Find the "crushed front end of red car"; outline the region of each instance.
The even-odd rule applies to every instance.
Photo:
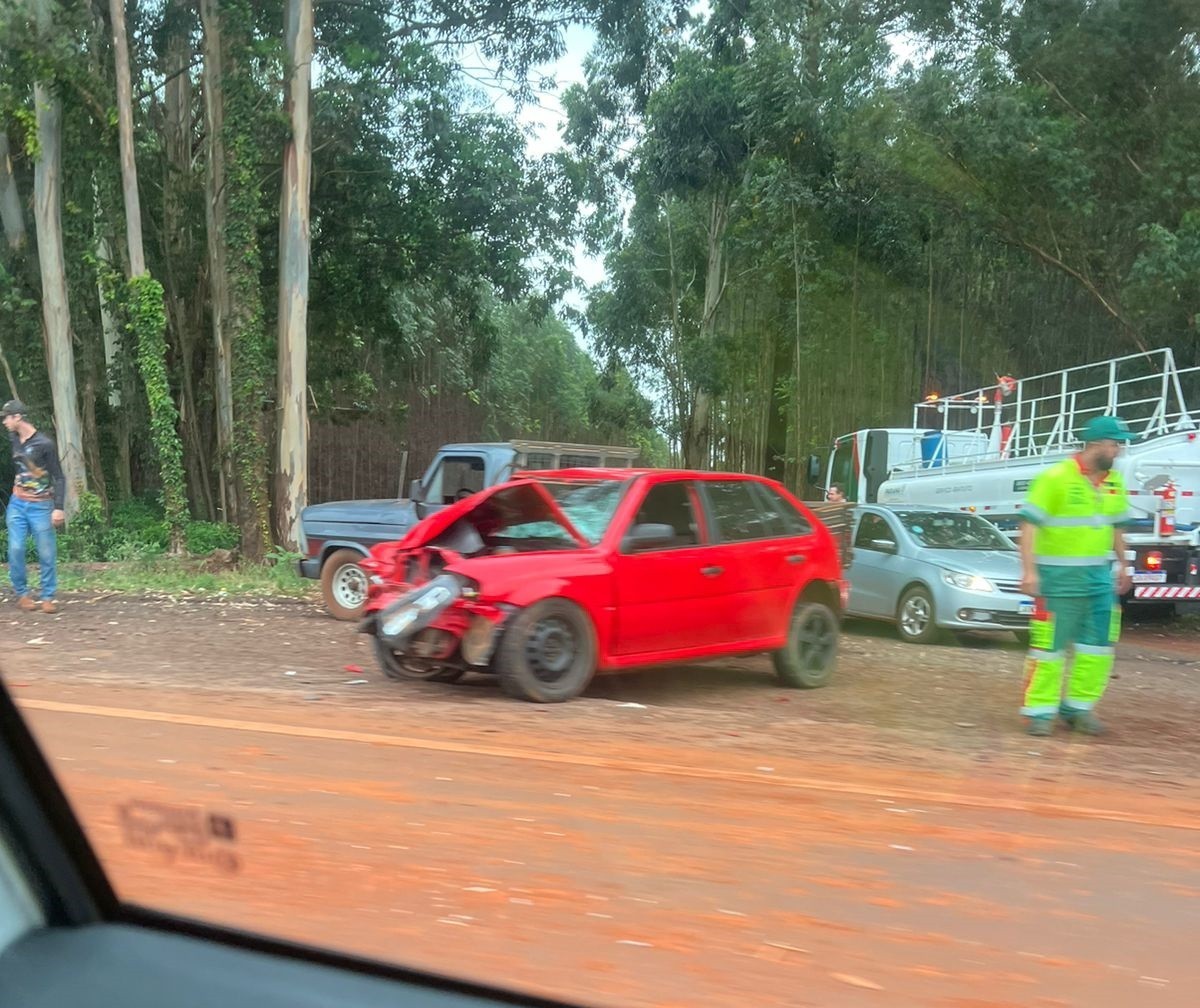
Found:
[[[377,544],[362,565],[369,578],[368,596],[359,630],[375,637],[376,652],[384,672],[392,678],[454,678],[471,669],[486,670],[494,654],[505,623],[515,606],[479,599],[479,585],[468,576],[449,569],[471,558],[506,552],[488,544],[497,529],[516,521],[557,523],[566,539],[579,539],[545,490],[530,481],[482,493],[442,510],[418,524],[399,542]]]
[[[479,601],[477,588],[468,578],[441,569],[456,558],[434,548],[420,547],[414,550],[392,551],[386,558],[373,555],[364,563],[372,579],[361,630],[374,636],[378,655],[386,673],[399,678],[429,678],[456,670],[484,669],[489,664],[510,608]]]

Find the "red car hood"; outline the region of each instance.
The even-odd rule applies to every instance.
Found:
[[[468,498],[450,505],[417,523],[394,547],[398,550],[410,550],[429,545],[459,521],[467,517],[485,538],[494,530],[508,524],[542,521],[553,521],[567,531],[580,547],[586,548],[591,545],[576,529],[544,487],[536,480],[518,479],[486,489]]]

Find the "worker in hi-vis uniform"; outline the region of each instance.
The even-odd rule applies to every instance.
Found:
[[[1049,737],[1058,717],[1074,730],[1093,735],[1103,730],[1094,713],[1112,672],[1120,622],[1119,597],[1130,589],[1122,530],[1130,516],[1124,479],[1113,467],[1125,444],[1134,439],[1128,425],[1116,416],[1100,416],[1088,421],[1083,433],[1083,451],[1048,468],[1035,479],[1020,510],[1021,532],[1022,590],[1038,600],[1031,624],[1023,714],[1029,718],[1029,734]],[[1072,654],[1070,674],[1063,690],[1069,650]]]

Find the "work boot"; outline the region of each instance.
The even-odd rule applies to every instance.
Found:
[[[1039,737],[1048,737],[1052,735],[1053,731],[1054,720],[1052,716],[1047,715],[1030,716],[1027,731],[1030,736]]]
[[[33,611],[37,608],[37,604],[33,598],[27,594],[19,598],[17,602],[18,607],[24,611]]]
[[[58,606],[55,600],[51,599],[45,599],[40,604],[41,611],[46,614],[54,614],[58,612]]]
[[[1064,709],[1060,712],[1063,720],[1073,731],[1085,735],[1096,736],[1104,733],[1104,727],[1091,710],[1076,710]]]

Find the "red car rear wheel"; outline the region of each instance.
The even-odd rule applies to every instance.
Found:
[[[784,685],[795,688],[819,688],[827,683],[836,666],[840,630],[837,617],[831,608],[823,603],[802,599],[797,605],[792,617],[786,646],[772,655],[777,675]]]

